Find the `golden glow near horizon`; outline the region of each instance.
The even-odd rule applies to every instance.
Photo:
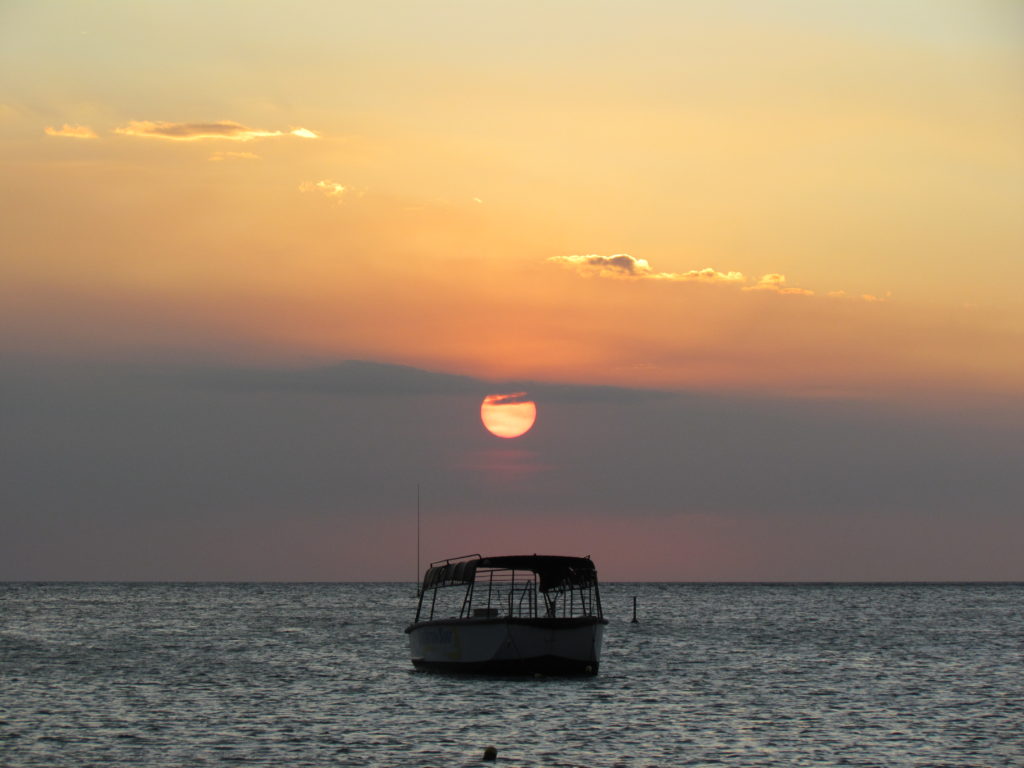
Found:
[[[921,392],[1024,392],[1024,310],[1018,291],[1024,276],[1024,114],[1020,4],[996,2],[674,3],[536,4],[509,10],[499,4],[305,3],[300,14],[284,5],[182,3],[87,5],[14,2],[0,23],[0,66],[22,74],[0,99],[0,149],[7,160],[0,189],[6,217],[0,284],[0,350],[119,358],[175,348],[187,356],[268,361],[370,359],[487,377],[663,387],[920,398]]]
[[[536,404],[530,400],[524,400],[525,392],[506,394],[490,394],[485,397],[480,406],[481,420],[488,431],[495,436],[508,439],[520,437],[533,427],[537,414]]]

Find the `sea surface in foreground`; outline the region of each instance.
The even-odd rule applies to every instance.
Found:
[[[485,745],[499,749],[498,766],[1024,766],[1024,585],[779,585],[607,584],[601,591],[609,624],[600,676],[586,679],[517,679],[454,677],[412,671],[403,630],[414,608],[413,586],[401,584],[0,584],[0,766],[457,766],[478,765]],[[638,596],[640,623],[630,624],[632,595]]]

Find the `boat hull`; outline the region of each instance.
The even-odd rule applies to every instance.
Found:
[[[475,618],[436,620],[416,623],[407,628],[413,662],[416,668],[450,672],[513,675],[594,675],[598,672],[604,627],[608,620],[593,617],[569,618]]]

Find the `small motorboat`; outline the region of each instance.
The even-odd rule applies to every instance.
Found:
[[[485,557],[475,554],[435,562],[426,570],[421,587],[415,621],[407,627],[413,664],[418,668],[452,672],[509,675],[597,675],[604,629],[608,621],[603,617],[595,566],[589,557],[534,555]]]

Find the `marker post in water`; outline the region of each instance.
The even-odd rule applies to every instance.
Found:
[[[633,595],[633,614],[632,618],[631,623],[638,623],[637,612],[637,597]]]

